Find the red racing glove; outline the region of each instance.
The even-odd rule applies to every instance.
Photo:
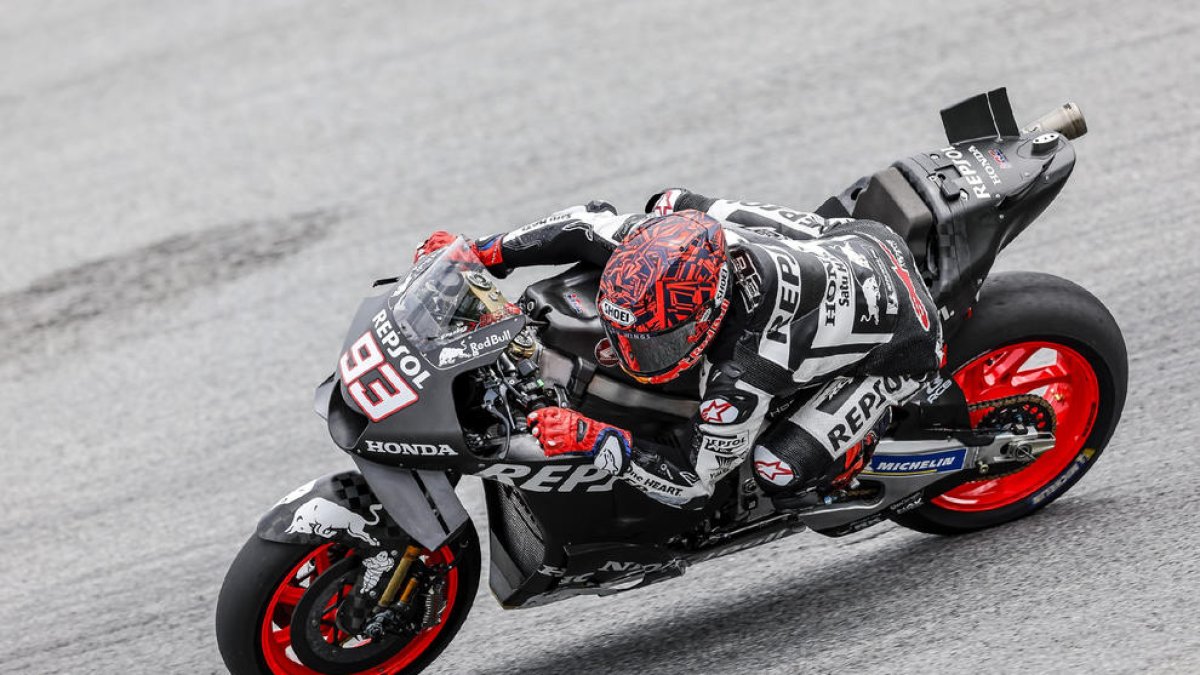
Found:
[[[497,235],[480,242],[467,240],[471,250],[479,260],[494,273],[504,275],[501,237]],[[414,263],[429,254],[434,253],[452,244],[457,237],[449,232],[439,230],[431,234],[417,250],[414,256]]]
[[[538,439],[548,457],[570,454],[593,456],[602,451],[606,454],[619,454],[622,461],[630,455],[631,435],[625,430],[590,419],[573,410],[556,407],[549,407],[531,413],[527,418],[533,436]],[[620,461],[615,465],[623,466],[624,462]]]
[[[439,230],[431,234],[418,248],[414,256],[414,263],[418,260],[427,255],[435,252],[453,243],[457,237],[449,232]]]

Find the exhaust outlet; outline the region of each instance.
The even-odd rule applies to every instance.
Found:
[[[1048,132],[1052,131],[1059,133],[1068,139],[1073,140],[1086,134],[1088,130],[1084,116],[1078,105],[1073,102],[1067,102],[1058,108],[1044,115],[1023,129],[1024,133]]]

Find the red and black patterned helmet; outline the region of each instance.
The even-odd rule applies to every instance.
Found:
[[[729,273],[724,233],[718,221],[698,211],[688,210],[646,220],[617,247],[604,270],[597,299],[606,332],[619,357],[622,368],[638,381],[655,384],[669,381],[697,363],[715,335],[728,308]]]

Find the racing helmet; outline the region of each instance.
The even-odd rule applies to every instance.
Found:
[[[597,301],[605,331],[617,354],[621,368],[640,383],[657,384],[669,381],[696,364],[715,336],[728,308],[729,269],[724,233],[720,223],[708,215],[691,209],[645,220],[618,245],[604,269],[600,282]]]

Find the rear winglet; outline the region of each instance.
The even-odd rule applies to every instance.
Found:
[[[952,144],[987,138],[1008,137],[1020,136],[1020,130],[1015,120],[1005,88],[999,88],[992,91],[974,96],[941,111],[941,116],[948,140]]]

